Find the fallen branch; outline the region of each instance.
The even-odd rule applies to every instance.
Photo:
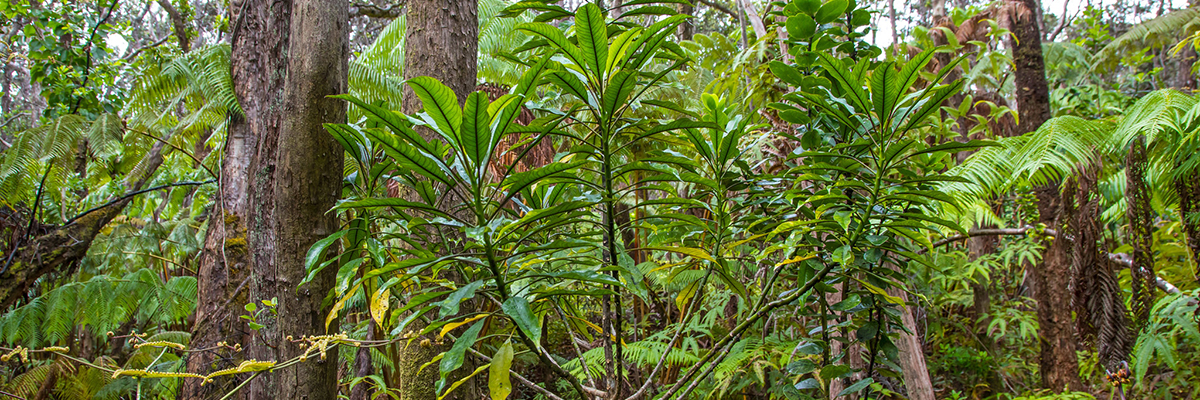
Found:
[[[0,274],[0,309],[4,309],[14,304],[21,298],[37,279],[54,272],[70,272],[86,254],[93,240],[110,221],[120,214],[136,194],[156,189],[141,190],[162,164],[165,145],[160,142],[154,144],[139,163],[145,165],[142,174],[126,184],[125,188],[131,192],[74,218],[69,222],[19,247],[14,246],[12,250],[10,266]]]

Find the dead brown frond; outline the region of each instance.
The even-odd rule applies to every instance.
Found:
[[[1153,215],[1150,203],[1150,193],[1146,185],[1145,170],[1148,164],[1145,140],[1141,135],[1131,145],[1126,158],[1126,174],[1127,184],[1125,192],[1127,202],[1126,215],[1128,225],[1126,233],[1127,241],[1133,246],[1132,257],[1133,261],[1130,267],[1133,300],[1132,305],[1136,323],[1140,326],[1147,320],[1155,298],[1155,283],[1154,260],[1152,247],[1153,241]]]
[[[1074,306],[1078,331],[1085,342],[1095,343],[1101,363],[1109,370],[1116,370],[1127,358],[1133,343],[1128,314],[1112,263],[1103,253],[1103,229],[1100,224],[1100,211],[1098,201],[1098,179],[1102,164],[1097,158],[1087,163],[1080,165],[1064,196],[1065,215],[1069,216],[1070,234],[1074,236],[1072,254]]]

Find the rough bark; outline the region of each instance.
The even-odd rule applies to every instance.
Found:
[[[932,383],[926,361],[921,339],[914,333],[918,332],[916,320],[913,316],[911,309],[901,309],[901,324],[912,333],[900,331],[898,339],[895,343],[898,349],[903,378],[907,397],[911,400],[935,400]],[[888,288],[889,295],[904,299],[907,303],[907,294],[898,288]]]
[[[407,16],[408,30],[406,37],[404,78],[409,79],[421,76],[429,76],[437,79],[454,91],[460,103],[475,89],[477,77],[478,22],[477,13],[477,2],[473,0],[412,0],[407,3]],[[427,368],[419,372],[420,367],[438,354],[448,349],[449,343],[438,345],[434,342],[428,345],[415,343],[409,346],[399,346],[394,384],[403,400],[420,400],[436,398],[435,383],[439,378],[436,366]],[[422,105],[410,88],[406,87],[402,107],[404,113],[414,113],[421,110]],[[441,140],[432,131],[422,129],[417,131],[427,140]],[[416,322],[412,329],[419,330],[424,327]]]
[[[244,114],[242,118],[235,117],[228,128],[217,197],[199,262],[197,320],[193,327],[191,348],[210,348],[222,340],[247,348],[243,357],[264,360],[276,359],[271,348],[263,344],[239,317],[247,303],[273,297],[254,290],[264,278],[251,273],[263,270],[259,265],[270,265],[273,245],[269,238],[273,208],[262,206],[264,198],[271,198],[275,144],[278,133],[286,65],[291,3],[243,0],[230,3],[231,39],[231,73],[235,91]],[[186,380],[180,390],[181,399],[212,399],[229,390],[245,377],[229,377],[204,386],[193,380]],[[187,370],[202,374],[237,364],[230,353],[200,352],[189,355]],[[239,397],[276,398],[271,389],[274,377],[265,373],[241,391]]]
[[[1042,52],[1041,37],[1036,18],[1037,13],[1014,11],[1012,34],[1008,40],[1008,46],[1013,49],[1014,77],[1017,90],[1017,104],[1020,120],[1018,127],[1019,134],[1035,131],[1038,127],[1052,116],[1049,105],[1049,92],[1045,76],[1045,66]],[[1041,7],[1037,0],[1021,0],[1020,3],[1029,10],[1037,10]]]
[[[1040,266],[1034,269],[1031,282],[1034,287],[1034,297],[1038,304],[1039,336],[1041,340],[1040,367],[1044,387],[1055,391],[1083,389],[1078,373],[1075,332],[1071,317],[1071,293],[1068,287],[1070,279],[1070,255],[1065,240],[1053,240],[1048,244],[1047,253]],[[1031,12],[1014,12],[1012,34],[1007,43],[1013,50],[1013,57],[1019,117],[1018,134],[1036,131],[1051,115],[1039,25],[1037,19],[1038,13],[1031,11],[1041,9],[1037,0],[1020,0],[1021,5]],[[1060,206],[1055,187],[1045,187],[1035,190],[1041,222],[1051,226],[1059,212]]]
[[[1187,239],[1187,246],[1191,253],[1191,258],[1194,264],[1200,265],[1200,173],[1193,171],[1183,175],[1174,182],[1176,191],[1179,196],[1179,207],[1181,219]]]
[[[1192,71],[1193,65],[1197,58],[1197,53],[1194,46],[1186,46],[1179,55],[1178,62],[1179,63],[1175,78],[1175,87],[1184,92],[1189,92],[1195,88],[1195,80]]]
[[[692,18],[688,18],[682,23],[678,29],[679,40],[684,41],[691,41],[694,35],[694,25],[692,22]],[[693,16],[695,9],[691,3],[685,3],[680,5],[680,9],[679,13],[682,15]]]
[[[1138,137],[1130,146],[1126,159],[1126,184],[1125,194],[1127,201],[1126,218],[1127,226],[1124,231],[1125,241],[1132,246],[1130,267],[1132,296],[1131,301],[1134,316],[1139,326],[1147,320],[1155,298],[1154,287],[1155,282],[1153,241],[1154,223],[1154,213],[1150,203],[1151,194],[1147,186],[1145,175],[1147,164],[1147,154],[1144,138]]]
[[[1069,288],[1071,277],[1070,247],[1067,240],[1056,238],[1047,242],[1047,250],[1041,264],[1033,269],[1030,275],[1034,298],[1037,302],[1040,348],[1039,363],[1043,386],[1056,392],[1065,390],[1078,391],[1084,388],[1079,378],[1076,352],[1077,342],[1071,315],[1072,294]],[[1065,222],[1058,218],[1062,208],[1057,195],[1057,186],[1036,188],[1040,222],[1050,226],[1058,226]]]
[[[368,347],[361,347],[357,349],[353,365],[355,378],[362,378],[371,375],[374,370],[370,356],[372,350]],[[352,388],[349,397],[350,400],[366,400],[371,399],[373,393],[369,388],[369,381],[363,381]],[[368,327],[365,339],[369,341],[377,339],[376,330],[376,326],[372,320]]]
[[[346,93],[349,52],[349,20],[347,3],[343,0],[297,0],[293,7],[283,109],[275,174],[276,257],[275,274],[279,304],[278,326],[279,360],[291,359],[304,352],[298,345],[286,342],[285,337],[326,333],[327,308],[322,307],[322,301],[333,286],[336,271],[329,267],[304,286],[296,287],[306,277],[305,256],[313,243],[339,230],[336,214],[328,213],[340,196],[343,171],[343,152],[341,146],[323,128],[323,123],[346,123],[346,103],[328,96]],[[337,399],[337,355],[326,360],[315,359],[279,372],[279,390],[276,398],[303,399]],[[330,329],[339,330],[335,323]]]
[[[473,0],[415,0],[408,3],[404,77],[408,79],[420,76],[434,77],[453,90],[461,103],[476,87],[478,37],[477,2]],[[419,111],[422,103],[406,86],[402,109],[406,113]]]

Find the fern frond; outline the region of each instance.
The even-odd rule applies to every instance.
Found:
[[[1126,32],[1113,40],[1097,53],[1096,67],[1103,72],[1113,69],[1118,63],[1122,55],[1143,48],[1161,48],[1174,44],[1184,37],[1190,35],[1200,29],[1200,8],[1187,8],[1170,12],[1158,17],[1138,24],[1132,27]]]
[[[1072,116],[1065,116],[1049,119],[1035,132],[1025,135],[1027,141],[1014,155],[1014,175],[1034,186],[1038,186],[1050,184],[1065,176],[1079,163],[1090,158],[1106,141],[1112,129],[1111,125],[1100,121],[1092,121]]]
[[[1114,131],[1107,146],[1108,152],[1124,152],[1135,137],[1144,136],[1150,146],[1162,146],[1164,141],[1172,144],[1177,143],[1178,134],[1186,131],[1191,121],[1196,118],[1192,115],[1200,112],[1196,98],[1172,89],[1165,89],[1152,92],[1141,98],[1125,111],[1124,116]]]

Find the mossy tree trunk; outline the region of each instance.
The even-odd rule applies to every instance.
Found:
[[[200,374],[234,366],[243,358],[275,360],[272,347],[260,339],[261,332],[252,331],[238,316],[244,314],[244,304],[264,299],[264,292],[256,290],[264,280],[273,281],[273,277],[264,277],[259,274],[273,264],[273,208],[268,201],[273,198],[275,151],[281,118],[284,82],[286,75],[291,7],[291,1],[268,2],[235,0],[229,6],[231,26],[231,74],[236,95],[245,116],[231,120],[222,159],[221,177],[199,264],[197,317],[192,329],[191,349],[210,349],[220,342],[242,345],[246,350],[241,354],[220,350],[192,353],[188,360],[187,371]],[[185,380],[179,395],[185,399],[219,398],[245,377],[231,376],[203,386],[193,380]],[[239,398],[273,398],[273,376],[266,373],[240,392]],[[261,320],[268,325],[273,321]]]

